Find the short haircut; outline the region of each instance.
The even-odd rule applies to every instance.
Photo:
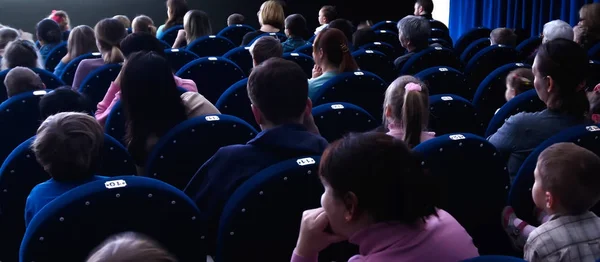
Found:
[[[356,31],[353,35],[353,46],[356,48],[375,42],[377,38],[377,36],[374,30],[370,27],[366,27]]]
[[[279,1],[273,0],[268,0],[263,3],[261,7],[261,12],[260,10],[259,15],[262,20],[262,24],[266,25],[270,25],[276,28],[283,29],[284,25],[285,16],[283,7]]]
[[[122,40],[120,44],[123,55],[128,58],[134,53],[142,51],[147,52],[154,52],[164,57],[165,57],[164,46],[156,37],[148,33],[140,32],[129,34],[129,35]]]
[[[516,46],[517,36],[514,32],[514,30],[507,28],[496,28],[491,32],[490,37],[492,42],[496,45]]]
[[[325,6],[323,6],[320,10],[323,14],[328,23],[336,19],[337,19],[337,11],[335,6],[327,5]]]
[[[422,7],[424,11],[428,14],[432,14],[432,13],[434,9],[434,4],[432,0],[417,0],[416,3]]]
[[[123,15],[115,15],[113,18],[118,20],[123,24],[125,28],[130,28],[131,26],[131,22],[129,18],[127,16]]]
[[[4,55],[2,59],[2,69],[7,69],[17,67],[19,66],[33,68],[42,68],[41,56],[38,51],[33,42],[26,40],[15,40],[8,44],[4,51]]]
[[[47,18],[40,21],[36,26],[36,34],[37,38],[47,44],[54,44],[62,42],[62,32],[58,23],[51,19]]]
[[[82,113],[68,112],[63,112],[48,117],[41,125],[38,130],[34,141],[31,146],[38,162],[54,179],[60,182],[80,181],[88,179],[94,175],[97,170],[100,158],[100,153],[103,146],[104,136],[102,128],[93,116]]]
[[[9,98],[18,94],[26,92],[32,92],[37,90],[41,90],[45,89],[45,86],[41,79],[35,72],[28,68],[22,67],[15,67],[8,72],[4,80],[4,84],[6,88],[7,95]]]
[[[139,233],[131,232],[125,232],[114,235],[110,237],[93,251],[86,261],[87,262],[112,262],[117,261],[140,262],[177,262],[178,260],[157,242],[149,237]]]
[[[564,208],[568,215],[576,215],[587,211],[600,200],[600,157],[588,150],[572,143],[557,143],[545,149],[540,155],[538,159],[537,166],[543,190],[551,193],[556,199],[561,207]]]
[[[277,38],[270,36],[263,36],[256,40],[251,46],[249,50],[251,54],[253,59],[257,65],[273,57],[283,57],[283,48],[280,42]]]
[[[302,69],[297,63],[280,58],[271,58],[254,68],[248,79],[247,92],[252,104],[259,109],[266,119],[276,125],[283,124],[295,121],[304,113],[307,105],[308,93],[308,83],[306,75]]]
[[[242,14],[236,13],[234,13],[228,17],[227,22],[228,26],[234,25],[237,24],[244,24],[245,22],[245,18]]]
[[[554,20],[549,22],[544,25],[543,32],[543,43],[560,38],[570,40],[574,40],[574,32],[572,27],[567,23],[561,20]]]
[[[157,29],[155,25],[154,26],[154,21],[149,17],[145,15],[140,15],[136,17],[135,17],[132,23],[132,32],[143,32],[148,33],[154,36],[156,35]]]
[[[335,19],[337,20],[330,21],[330,22],[327,28],[334,28],[339,30],[342,31],[346,38],[348,42],[348,43],[352,43],[352,40],[354,32],[354,28],[351,22],[345,19]]]
[[[288,16],[285,20],[285,29],[287,29],[290,36],[299,37],[305,36],[308,32],[306,19],[301,15],[299,14],[293,14]]]
[[[9,43],[19,38],[20,34],[17,30],[9,27],[4,27],[0,28],[0,49],[5,49],[8,44]]]
[[[534,75],[531,69],[527,68],[521,68],[514,70],[509,73],[506,78],[506,84],[515,90],[515,94],[517,95],[534,88]]]
[[[420,48],[426,48],[431,34],[431,27],[429,21],[423,17],[419,16],[414,16],[410,15],[405,17],[398,22],[397,27],[399,31],[399,36],[400,38],[410,42],[413,47]]]
[[[83,95],[78,92],[73,90],[68,86],[63,86],[55,89],[42,97],[39,102],[39,108],[42,119],[44,119],[52,115],[63,112],[79,112],[88,114],[92,114],[95,110],[88,99]]]

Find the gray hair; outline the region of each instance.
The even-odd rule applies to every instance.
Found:
[[[415,16],[409,15],[400,20],[397,25],[399,32],[399,37],[404,41],[410,41],[413,47],[426,47],[431,34],[431,27],[429,21],[423,17],[419,16]]]
[[[561,20],[556,20],[548,22],[544,25],[543,32],[543,43],[545,43],[557,39],[561,39],[574,40],[574,35],[573,28],[567,23]]]

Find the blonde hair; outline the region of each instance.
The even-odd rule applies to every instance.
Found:
[[[35,72],[28,68],[24,67],[15,67],[8,72],[4,80],[4,84],[6,89],[7,97],[9,98],[13,96],[21,93],[28,92],[45,89],[45,86],[41,79]]]
[[[105,242],[98,246],[96,250],[89,256],[86,262],[177,262],[178,260],[159,244],[150,238],[142,234],[133,232],[125,232],[109,237]]]
[[[127,16],[123,15],[116,15],[112,18],[119,20],[122,24],[123,22],[124,27],[127,28],[131,27],[131,22],[129,18]]]
[[[186,33],[186,40],[189,45],[198,38],[212,34],[212,29],[208,14],[203,11],[199,10],[189,10],[184,17],[184,29]]]
[[[391,124],[400,126],[404,131],[404,140],[411,148],[417,146],[421,140],[421,133],[427,128],[429,116],[429,92],[427,86],[420,80],[412,76],[407,75],[398,78],[390,84],[385,93],[385,97],[383,107],[383,122],[387,125]],[[409,84],[417,85],[419,90],[406,90]],[[391,110],[391,114],[389,117],[385,115],[387,110]]]
[[[6,46],[2,60],[2,69],[4,70],[12,68],[19,66],[33,68],[43,68],[41,55],[35,46],[33,42],[26,40],[16,40],[11,42]]]
[[[71,26],[69,17],[66,11],[60,10],[56,10],[58,11],[53,11],[49,17],[51,19],[58,23],[62,32],[69,30]]]
[[[268,0],[263,3],[259,12],[259,19],[262,25],[270,25],[276,28],[283,29],[285,22],[285,16],[283,7],[278,1],[272,0]]]
[[[119,63],[124,61],[124,56],[120,49],[120,42],[128,35],[124,26],[119,20],[111,18],[106,18],[97,23],[94,30],[97,41],[105,63]]]
[[[69,35],[67,47],[68,51],[67,53],[70,60],[82,55],[93,52],[97,51],[96,40],[94,30],[90,27],[86,25],[81,25],[76,27],[71,31]]]
[[[136,17],[135,17],[132,23],[132,29],[133,33],[142,32],[148,33],[154,36],[156,36],[157,29],[152,19],[149,17],[145,15],[140,15]]]

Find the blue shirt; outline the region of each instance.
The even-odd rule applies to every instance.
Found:
[[[293,52],[293,51],[302,46],[306,45],[307,41],[306,41],[300,37],[291,37],[286,40],[286,41],[282,43],[283,51],[285,53]]]
[[[308,80],[309,88],[309,96],[311,100],[316,101],[317,97],[314,96],[318,93],[318,92],[321,86],[328,81],[338,75],[338,73],[331,71],[330,72],[326,72],[321,75],[321,76],[314,78]]]
[[[45,62],[50,53],[59,43],[54,43],[56,44],[46,44],[39,49],[40,54],[42,58],[42,62],[43,60],[45,64]]]
[[[107,178],[103,176],[94,176],[90,178],[82,181],[74,182],[60,182],[53,179],[52,178],[45,182],[39,184],[33,188],[28,197],[26,202],[25,211],[25,222],[26,228],[35,215],[46,205],[58,197],[74,188],[92,181],[103,180]]]
[[[62,60],[61,60],[57,66],[56,66],[54,71],[54,75],[60,78],[64,72],[65,69],[67,64],[63,63]]]
[[[156,34],[156,38],[160,39],[163,35],[164,31],[163,33],[164,27],[165,25],[164,24],[160,26],[159,27],[157,30]]]

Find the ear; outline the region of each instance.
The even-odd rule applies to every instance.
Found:
[[[357,220],[359,215],[358,212],[358,200],[356,196],[353,192],[348,192],[344,197],[344,203],[345,207],[344,218],[346,222],[351,222],[349,221]]]
[[[600,114],[592,114],[591,117],[592,121],[596,124],[600,124]]]
[[[547,93],[551,93],[554,89],[555,88],[555,84],[553,78],[551,76],[547,76]]]
[[[549,210],[554,210],[556,207],[556,200],[550,192],[546,191],[545,194],[546,206],[545,208]]]
[[[253,113],[256,123],[260,125],[261,127],[263,124],[263,118],[262,113],[257,107],[252,104],[251,105],[252,113]]]
[[[391,107],[387,106],[385,106],[385,108],[384,113],[387,118],[390,118],[392,115],[392,111]]]
[[[304,114],[306,115],[310,115],[312,114],[312,110],[313,106],[312,101],[310,98],[307,98],[306,106]]]

